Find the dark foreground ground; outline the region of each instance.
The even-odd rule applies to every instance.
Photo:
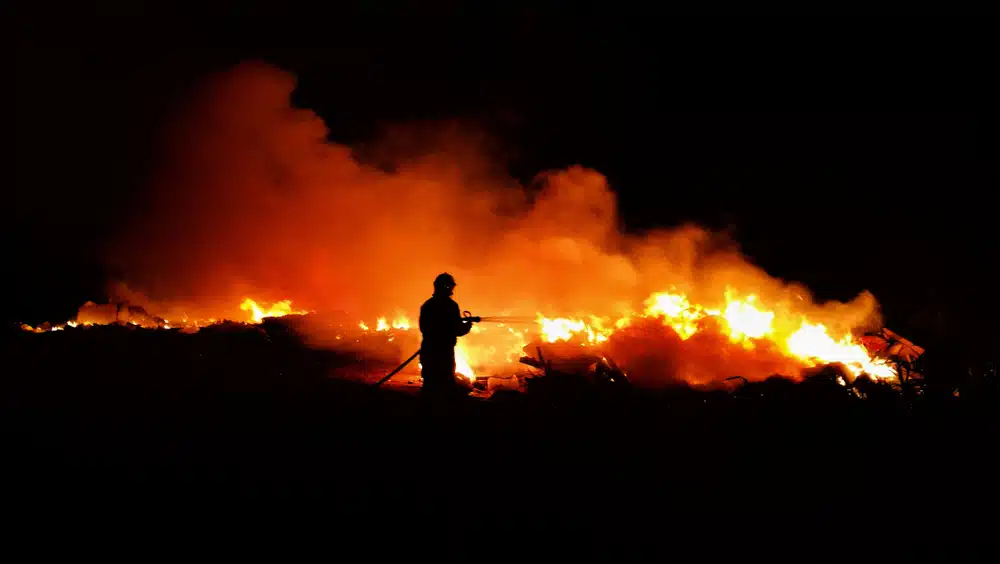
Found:
[[[858,400],[821,385],[768,385],[742,397],[681,391],[463,400],[449,408],[430,409],[420,398],[327,378],[330,368],[346,359],[303,350],[276,333],[204,331],[197,336],[105,328],[38,335],[14,332],[5,335],[0,410],[2,424],[4,543],[42,553],[122,552],[140,560],[176,551],[189,557],[312,554],[323,559],[369,561],[387,557],[560,559],[638,557],[679,560],[852,561],[989,559],[994,556],[1000,488],[997,417],[988,401],[966,399],[947,401]]]

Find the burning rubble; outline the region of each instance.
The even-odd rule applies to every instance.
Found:
[[[460,280],[456,301],[481,313],[527,317],[528,322],[480,324],[458,342],[458,371],[468,377],[506,374],[520,369],[538,343],[576,346],[589,359],[609,359],[639,386],[675,382],[711,386],[737,375],[756,382],[778,373],[794,379],[819,366],[838,364],[850,380],[864,374],[876,380],[896,381],[900,365],[862,339],[864,332],[881,328],[877,301],[867,292],[848,302],[816,303],[805,287],[773,278],[749,262],[728,238],[693,225],[635,235],[624,232],[619,223],[616,198],[601,173],[578,166],[543,173],[526,187],[499,171],[488,141],[479,133],[451,124],[394,128],[362,153],[329,141],[327,127],[318,115],[289,103],[296,82],[290,74],[264,64],[245,64],[210,79],[171,120],[145,212],[132,217],[108,253],[108,262],[143,294],[117,285],[108,304],[85,303],[72,321],[23,329],[41,333],[97,324],[129,324],[143,329],[191,332],[224,321],[254,325],[273,317],[298,317],[296,327],[309,345],[323,349],[362,348],[401,360],[420,346],[414,311],[430,292],[432,276],[446,269]]]
[[[564,361],[568,350],[577,349],[577,359],[588,359],[586,364],[615,363],[619,358],[625,370],[648,378],[650,373],[671,371],[690,384],[709,384],[731,378],[736,367],[743,368],[743,377],[759,380],[775,374],[798,377],[808,368],[830,364],[839,364],[852,379],[864,374],[873,379],[897,381],[901,361],[912,362],[924,351],[884,328],[878,336],[858,337],[849,333],[839,338],[832,337],[825,326],[802,317],[797,324],[780,319],[753,295],[741,299],[729,290],[717,308],[691,304],[682,293],[656,293],[645,301],[645,309],[613,318],[550,318],[538,313],[533,323],[478,325],[457,345],[457,372],[470,380],[483,373],[510,373],[518,363],[544,369],[546,359],[523,355],[544,345],[560,344]],[[60,325],[22,326],[25,330],[41,333],[80,327],[118,323],[147,328],[196,332],[202,327],[224,322],[259,324],[266,318],[308,315],[315,312],[293,309],[291,299],[264,305],[246,297],[238,306],[244,317],[235,319],[193,318],[184,315],[173,321],[148,313],[144,307],[124,304],[83,304],[76,318]],[[404,314],[394,318],[378,317],[371,323],[359,320],[355,326],[340,324],[332,328],[344,349],[360,343],[359,334],[383,335],[387,344],[401,336],[409,338],[410,344],[419,347],[419,337],[411,332],[412,322]],[[702,353],[715,357],[717,362],[707,362]]]

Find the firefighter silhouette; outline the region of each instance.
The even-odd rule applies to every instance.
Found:
[[[422,336],[421,350],[420,354],[422,371],[423,387],[425,391],[443,391],[456,390],[455,371],[456,367],[455,352],[458,337],[468,334],[472,327],[471,321],[462,317],[459,306],[452,298],[456,284],[455,280],[449,273],[441,273],[434,281],[434,294],[420,308],[419,325]]]

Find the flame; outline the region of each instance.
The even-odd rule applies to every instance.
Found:
[[[583,331],[587,327],[583,321],[563,318],[549,319],[539,315],[538,323],[540,324],[543,338],[548,342],[553,343],[560,340],[567,341],[571,339],[574,335]]]
[[[878,379],[895,380],[895,368],[882,359],[876,358],[849,332],[834,337],[827,326],[802,316],[791,317],[767,307],[757,295],[750,294],[743,297],[728,287],[720,303],[709,306],[692,302],[685,294],[674,289],[649,295],[642,311],[627,311],[616,317],[587,316],[573,317],[547,317],[541,313],[536,314],[536,327],[517,328],[500,324],[492,328],[476,325],[470,334],[460,340],[456,348],[456,372],[472,380],[480,369],[502,370],[516,363],[526,345],[536,337],[547,343],[571,342],[586,346],[596,346],[606,343],[618,333],[642,319],[657,321],[673,330],[683,342],[703,332],[721,332],[730,342],[752,351],[762,342],[804,367],[841,363],[854,377],[865,374]],[[77,318],[62,325],[44,324],[38,327],[22,324],[22,330],[38,333],[50,332],[90,325],[123,322],[139,327],[193,330],[219,322],[213,317],[193,320],[183,315],[178,323],[148,316],[119,321],[114,306],[100,306],[89,302],[81,308]],[[250,298],[245,298],[238,308],[248,314],[243,323],[260,324],[264,318],[306,314],[310,312],[293,309],[291,300],[280,300],[267,307]],[[410,331],[411,323],[407,316],[398,313],[390,323],[387,316],[377,317],[374,333],[386,333],[388,342],[393,342],[396,334]],[[358,327],[365,332],[370,332],[369,325],[360,320]]]
[[[810,322],[806,317],[800,317],[791,331],[778,331],[778,314],[762,305],[756,294],[738,298],[732,289],[727,289],[723,304],[719,307],[708,307],[691,302],[684,293],[674,291],[655,293],[645,301],[645,310],[641,313],[627,314],[614,320],[592,316],[590,322],[572,318],[548,318],[539,314],[538,323],[543,340],[550,343],[561,341],[578,341],[583,345],[601,343],[637,318],[658,319],[675,331],[681,340],[687,340],[700,332],[714,329],[723,332],[731,342],[741,344],[744,348],[753,349],[759,341],[768,341],[788,357],[808,367],[826,364],[840,363],[855,376],[866,374],[873,378],[892,380],[896,378],[895,368],[883,360],[874,358],[863,345],[849,333],[836,338],[830,336],[825,325]],[[789,327],[787,321],[779,326]]]
[[[485,313],[537,317],[537,323],[514,327],[480,326],[461,339],[463,362],[480,373],[513,369],[524,346],[536,340],[606,348],[611,359],[633,374],[700,382],[738,374],[758,378],[777,372],[794,377],[807,366],[843,361],[855,369],[890,374],[861,350],[850,333],[875,306],[873,299],[856,304],[815,305],[806,291],[767,276],[715,234],[692,225],[633,234],[622,229],[618,198],[601,172],[577,166],[539,172],[531,187],[522,185],[491,161],[489,146],[478,131],[432,125],[391,131],[364,151],[329,141],[330,129],[316,113],[292,103],[295,76],[263,63],[245,63],[209,79],[204,92],[184,102],[158,169],[166,173],[151,181],[149,204],[131,214],[107,252],[129,280],[155,296],[205,300],[196,304],[155,304],[119,287],[112,290],[116,301],[141,302],[150,315],[121,310],[113,305],[84,305],[74,321],[80,324],[133,324],[150,329],[173,327],[189,333],[227,318],[244,324],[295,313],[289,300],[268,305],[259,299],[290,298],[327,311],[350,311],[354,317],[326,341],[332,346],[359,343],[362,330],[370,342],[393,338],[392,347],[412,338],[404,313],[412,319],[435,274],[447,269],[462,279],[461,302]],[[370,166],[358,153],[377,155],[387,166]],[[257,296],[253,287],[282,293]],[[631,352],[637,371],[622,357]]]
[[[690,303],[684,294],[676,294],[668,292],[653,294],[646,301],[645,315],[652,317],[662,317],[669,321],[668,325],[683,339],[688,339],[698,331],[697,321],[709,314],[717,314],[718,312],[707,312],[700,307]]]
[[[558,341],[569,341],[578,335],[583,337],[582,345],[595,344],[606,342],[614,330],[605,328],[605,321],[601,318],[591,315],[590,324],[578,319],[562,318],[547,318],[538,313],[538,322],[543,340],[550,343],[554,343]]]
[[[456,373],[464,376],[470,380],[475,380],[475,374],[469,363],[469,354],[464,342],[459,342],[455,349],[456,369]]]
[[[801,328],[787,339],[788,352],[811,365],[834,363],[841,363],[855,376],[865,373],[874,378],[881,379],[896,379],[896,370],[884,361],[879,359],[873,359],[865,347],[852,339],[849,334],[837,340],[828,335],[826,327],[820,324],[811,324],[803,318]]]
[[[375,332],[388,332],[392,330],[405,331],[410,330],[410,323],[408,318],[404,315],[399,315],[390,323],[385,316],[378,317],[375,326]],[[365,332],[370,331],[370,326],[363,321],[360,321],[357,326]]]
[[[249,322],[254,323],[261,323],[264,318],[271,317],[282,317],[293,313],[301,315],[309,312],[303,311],[293,311],[291,307],[291,300],[284,300],[274,303],[271,307],[266,310],[261,309],[255,301],[247,297],[240,305],[240,309],[249,313],[250,317]]]
[[[726,321],[730,331],[729,337],[735,342],[750,343],[749,339],[760,339],[773,333],[773,322],[775,314],[769,311],[762,311],[753,306],[757,296],[750,295],[745,301],[731,299],[722,315]]]

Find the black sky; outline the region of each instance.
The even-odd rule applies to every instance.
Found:
[[[248,59],[265,60],[295,73],[300,79],[294,102],[322,115],[334,140],[357,146],[373,139],[382,124],[410,120],[463,119],[480,123],[504,142],[512,173],[526,180],[542,170],[580,163],[604,173],[619,194],[623,220],[631,231],[692,221],[732,231],[746,253],[773,275],[803,281],[821,297],[847,299],[868,288],[882,301],[890,325],[921,338],[950,339],[969,326],[982,327],[980,345],[997,343],[988,321],[1000,311],[994,303],[1000,122],[987,68],[988,29],[974,22],[927,20],[912,21],[664,20],[659,26],[592,20],[567,22],[525,17],[500,25],[439,21],[432,31],[407,19],[369,20],[337,36],[338,47],[320,50],[243,47],[232,41],[211,49],[190,41],[117,42],[114,22],[95,23],[88,34],[55,32],[21,25],[8,54],[10,94],[5,122],[11,149],[5,192],[5,275],[18,297],[4,317],[37,320],[101,295],[101,245],[115,234],[116,220],[138,204],[156,152],[155,134],[176,102],[208,73]],[[276,37],[290,36],[288,26],[275,24]]]

